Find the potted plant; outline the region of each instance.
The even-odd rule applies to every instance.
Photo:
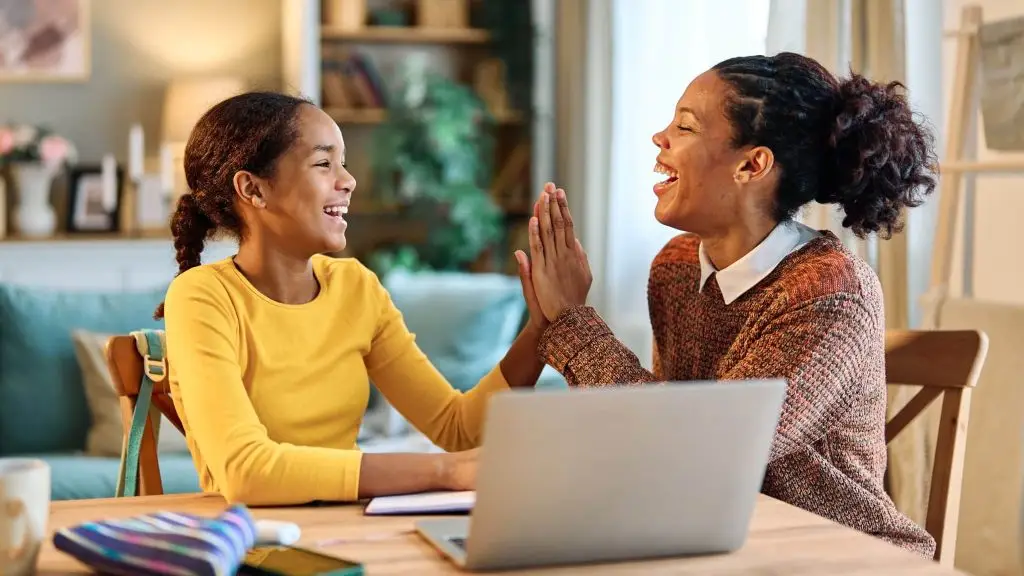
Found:
[[[503,237],[502,211],[492,198],[489,189],[493,174],[494,150],[493,121],[481,99],[468,87],[429,71],[419,61],[406,62],[398,88],[389,99],[387,119],[375,132],[373,162],[375,185],[385,199],[403,206],[408,217],[428,221],[431,231],[425,245],[414,247],[418,258],[409,258],[409,247],[398,247],[401,259],[377,254],[377,262],[414,262],[433,269],[451,270],[464,269]]]
[[[0,126],[0,164],[9,168],[16,195],[13,222],[15,229],[22,235],[30,237],[43,237],[51,235],[56,228],[56,218],[54,210],[50,203],[50,192],[53,179],[59,168],[68,162],[73,162],[76,156],[76,149],[70,141],[44,128],[26,124]]]

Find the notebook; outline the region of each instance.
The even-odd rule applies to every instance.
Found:
[[[365,515],[401,515],[469,513],[475,504],[476,491],[457,491],[455,492],[431,492],[415,494],[378,497],[371,500],[364,510]]]

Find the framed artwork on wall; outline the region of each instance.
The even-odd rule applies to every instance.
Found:
[[[71,168],[68,180],[68,192],[67,231],[72,232],[118,232],[120,227],[120,216],[124,185],[124,169],[118,165],[113,172],[112,193],[108,195],[105,184],[102,165],[78,165]]]
[[[0,82],[70,82],[87,80],[91,74],[90,0],[0,0]]]

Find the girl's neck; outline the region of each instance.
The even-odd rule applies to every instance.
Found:
[[[272,300],[285,304],[302,304],[313,300],[319,292],[320,287],[312,268],[312,262],[310,256],[300,257],[285,252],[267,243],[248,238],[240,244],[238,252],[234,258],[234,264],[256,289]]]

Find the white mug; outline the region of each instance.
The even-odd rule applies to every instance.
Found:
[[[0,575],[20,576],[34,574],[41,545],[46,535],[50,504],[51,478],[50,467],[43,460],[24,458],[0,458]]]

